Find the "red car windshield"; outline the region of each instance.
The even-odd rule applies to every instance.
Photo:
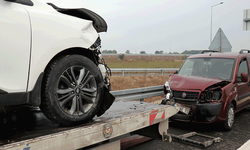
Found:
[[[178,74],[180,75],[193,76],[207,77],[214,78],[220,78],[224,80],[231,80],[232,78],[232,72],[234,64],[234,59],[216,58],[195,58],[191,59],[188,59],[185,61]]]

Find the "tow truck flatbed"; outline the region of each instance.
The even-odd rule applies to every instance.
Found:
[[[11,120],[20,121],[14,128],[14,133],[8,133],[8,130],[2,128],[3,137],[0,137],[0,150],[22,150],[27,149],[32,150],[52,149],[54,150],[73,149],[77,149],[82,148],[115,138],[116,137],[159,123],[159,130],[160,134],[167,134],[168,124],[168,118],[172,116],[178,112],[178,108],[172,106],[147,103],[142,103],[138,101],[125,101],[121,100],[119,101],[115,101],[108,111],[100,117],[96,117],[90,122],[79,126],[69,127],[61,127],[57,124],[54,124],[48,120],[43,116],[39,110],[32,111],[37,112],[31,116],[23,115],[17,112],[16,117],[10,116]],[[23,127],[20,131],[16,129],[20,128],[19,125]],[[8,118],[4,121],[8,123]],[[22,116],[24,117],[19,118],[18,115]],[[26,129],[25,126],[29,126]],[[6,126],[8,129],[8,125]]]

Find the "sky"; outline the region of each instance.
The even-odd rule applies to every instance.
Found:
[[[201,50],[208,49],[210,42],[211,20],[211,6],[224,2],[222,4],[212,7],[212,36],[213,38],[220,27],[225,34],[232,46],[232,51],[237,52],[243,49],[250,49],[250,31],[243,31],[243,10],[250,9],[250,0],[176,0],[97,0],[50,0],[59,6],[74,7],[80,7],[89,9],[95,12],[104,18],[108,25],[108,31],[100,33],[100,36],[102,40],[102,50],[115,50],[119,53],[125,53],[127,49],[132,53],[140,54],[140,51],[146,51],[147,54],[154,54],[156,50],[166,53],[173,52],[178,52],[180,53],[186,50]]]

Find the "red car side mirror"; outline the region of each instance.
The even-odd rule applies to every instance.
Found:
[[[179,71],[174,71],[174,73],[169,75],[169,79],[173,74],[178,74]]]
[[[247,73],[241,73],[241,78],[242,82],[247,82],[247,79],[248,81]]]

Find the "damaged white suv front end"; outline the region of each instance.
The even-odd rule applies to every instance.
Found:
[[[39,106],[44,114],[51,120],[60,124],[68,126],[90,121],[96,115],[102,115],[114,101],[114,97],[109,93],[110,87],[109,77],[110,71],[101,56],[101,40],[98,33],[107,31],[107,25],[104,19],[96,13],[84,8],[60,8],[51,3],[46,3],[36,0],[1,0],[0,5],[0,76],[0,111],[5,112],[9,109],[26,105]]]

